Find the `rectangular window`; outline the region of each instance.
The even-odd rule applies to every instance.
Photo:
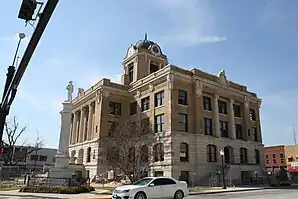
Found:
[[[207,145],[207,162],[216,162],[217,160],[217,149],[215,145]]]
[[[142,109],[142,113],[143,112],[147,110],[149,110],[150,106],[150,97],[149,96],[144,98],[141,100]]]
[[[258,141],[258,137],[257,128],[253,127],[252,129],[253,133],[252,131],[253,135],[253,141]]]
[[[187,91],[179,90],[178,91],[178,104],[183,105],[187,105]]]
[[[250,109],[250,120],[252,121],[256,121],[256,117],[255,110],[254,109]]]
[[[40,155],[39,157],[39,161],[47,161],[47,156]]]
[[[228,126],[228,122],[224,121],[220,121],[220,127],[221,137],[225,137],[228,138],[229,137]]]
[[[155,107],[156,107],[160,106],[164,104],[164,91],[161,91],[155,94]]]
[[[227,114],[227,103],[223,101],[218,100],[218,109],[219,113],[223,114]]]
[[[241,118],[241,107],[238,105],[233,104],[234,116],[235,117]]]
[[[161,132],[163,132],[164,128],[164,114],[160,114],[160,115],[155,116],[155,131],[156,133]]]
[[[121,103],[113,102],[112,101],[109,103],[109,107],[110,109],[109,114],[121,116]]]
[[[179,130],[182,131],[186,132],[188,131],[188,127],[187,114],[185,114],[179,113]]]
[[[272,154],[273,159],[273,163],[276,164],[276,154]]]
[[[212,126],[212,119],[206,118],[204,118],[204,120],[205,126],[204,124],[205,130],[205,135],[213,135]]]
[[[134,115],[137,114],[137,102],[134,102],[130,104],[130,115]]]
[[[211,111],[212,111],[212,107],[211,98],[204,96],[203,99],[204,106],[204,110]]]
[[[30,158],[31,161],[38,161],[38,155],[31,155]]]
[[[237,139],[243,139],[243,129],[241,124],[235,124],[236,138]]]
[[[134,70],[133,63],[131,63],[128,67],[128,71],[129,69],[128,73],[129,79],[129,83],[133,82]]]

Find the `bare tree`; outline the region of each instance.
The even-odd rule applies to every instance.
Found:
[[[3,145],[5,149],[4,153],[2,153],[4,161],[4,165],[7,166],[15,166],[20,162],[24,161],[27,156],[33,152],[39,150],[44,144],[44,140],[37,136],[33,143],[29,143],[25,141],[22,143],[18,144],[20,138],[23,133],[26,132],[26,127],[20,127],[19,123],[17,121],[15,116],[12,121],[5,124],[4,133],[6,136],[6,141],[2,141]],[[17,154],[17,158],[15,152],[16,148],[23,150],[21,152]]]
[[[141,178],[147,173],[151,163],[154,159],[154,155],[153,157],[150,149],[156,141],[156,137],[154,133],[150,133],[149,118],[145,118],[140,123],[132,122],[127,122],[123,124],[120,124],[116,122],[110,123],[109,135],[105,137],[101,137],[100,141],[100,145],[104,147],[106,151],[106,161],[108,161],[109,165],[115,166],[121,170],[128,177],[132,183]]]

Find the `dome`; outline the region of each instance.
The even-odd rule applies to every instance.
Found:
[[[150,46],[155,44],[156,43],[147,39],[147,34],[145,34],[145,36],[144,40],[139,40],[135,45],[136,48],[142,48],[149,49]]]

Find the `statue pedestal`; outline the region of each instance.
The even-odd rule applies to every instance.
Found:
[[[67,102],[63,102],[63,110],[60,112],[61,116],[61,125],[59,143],[59,148],[55,157],[56,158],[55,163],[55,168],[50,169],[49,173],[50,183],[51,185],[56,186],[70,186],[72,183],[72,171],[69,167],[69,154],[68,150],[69,146],[69,138],[71,122],[71,117],[72,105],[70,101],[65,101]]]
[[[50,184],[53,186],[68,186],[72,185],[72,170],[69,168],[51,168],[49,174],[50,180]]]

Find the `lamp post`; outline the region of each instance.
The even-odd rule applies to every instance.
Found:
[[[258,184],[258,171],[253,172],[255,173],[256,183],[257,186]]]
[[[222,161],[222,177],[223,185],[222,189],[226,189],[227,188],[225,183],[225,179],[224,166],[224,154],[225,156],[224,151],[223,149],[220,150],[220,154]]]
[[[39,13],[40,18],[27,47],[23,55],[16,72],[14,65],[16,59],[17,51],[15,55],[13,62],[13,66],[9,66],[5,85],[2,100],[0,104],[0,146],[4,145],[3,144],[2,139],[3,135],[3,131],[6,120],[6,118],[9,113],[10,108],[13,101],[16,95],[19,84],[25,72],[31,58],[42,35],[52,15],[59,0],[47,0],[45,7],[41,13]],[[19,13],[19,18],[24,20],[27,22],[31,20],[33,15],[36,8],[37,0],[23,0]],[[20,42],[26,35],[22,33],[18,35],[20,39],[18,44],[17,49],[18,50]]]
[[[2,100],[4,99],[5,95],[7,92],[12,81],[16,70],[15,69],[15,63],[16,59],[19,49],[21,41],[26,37],[25,33],[19,33],[19,39],[15,53],[13,60],[12,65],[8,67],[6,76],[6,80],[3,93]],[[17,89],[13,88],[10,97],[10,99],[7,105],[5,106],[3,106],[3,102],[1,105],[0,103],[0,118],[7,118],[6,117],[9,113],[10,106],[14,98],[15,98],[16,90]],[[5,119],[4,120],[3,122],[1,119],[0,126],[0,137],[1,141],[0,145],[2,146],[2,141],[3,131],[5,123]],[[2,106],[4,107],[1,107]]]

